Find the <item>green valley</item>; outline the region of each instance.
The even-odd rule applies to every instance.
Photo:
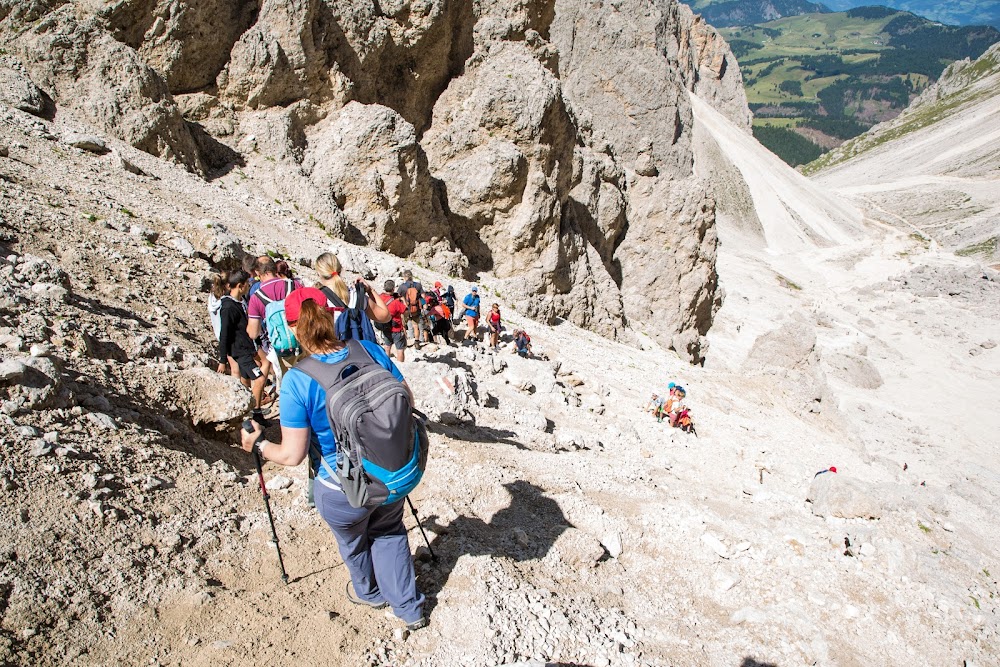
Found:
[[[779,19],[761,25],[720,29],[740,62],[750,105],[755,114],[754,129],[757,139],[791,165],[801,164],[861,133],[878,123],[895,117],[954,60],[979,57],[990,45],[1000,40],[1000,32],[990,26],[948,27],[910,14],[882,7],[861,7],[844,12],[807,14]]]

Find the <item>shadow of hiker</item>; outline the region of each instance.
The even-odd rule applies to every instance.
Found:
[[[514,439],[518,433],[505,429],[496,429],[485,426],[470,424],[464,424],[457,426],[450,426],[435,422],[427,422],[428,430],[432,433],[440,433],[454,440],[478,443],[498,443],[513,446],[521,450],[529,450],[530,448]]]
[[[777,667],[776,663],[764,662],[759,661],[752,657],[745,657],[739,667]]]
[[[431,545],[437,558],[429,569],[418,571],[418,585],[428,599],[426,610],[429,614],[436,605],[436,598],[447,582],[459,559],[465,555],[482,555],[522,562],[542,559],[548,553],[559,537],[570,525],[556,502],[542,494],[541,489],[526,481],[521,480],[502,485],[511,495],[510,505],[495,514],[488,524],[478,517],[460,516],[446,525],[438,524],[434,515],[423,518],[424,528],[432,528],[437,535]]]

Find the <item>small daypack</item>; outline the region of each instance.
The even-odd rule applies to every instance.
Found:
[[[418,485],[426,466],[429,441],[423,421],[415,416],[406,387],[387,370],[376,362],[360,342],[353,340],[347,342],[348,353],[345,359],[334,365],[307,356],[295,366],[318,382],[325,389],[327,414],[337,445],[335,466],[331,466],[314,444],[310,446],[312,455],[329,475],[339,482],[351,506],[371,508],[400,501]]]
[[[353,306],[344,303],[334,291],[325,286],[320,289],[328,299],[340,313],[336,318],[335,331],[338,338],[343,341],[354,340],[367,340],[371,342],[377,342],[373,325],[366,313],[367,307],[367,298],[364,292],[360,290],[354,290]]]
[[[264,327],[270,344],[279,356],[288,356],[293,354],[298,350],[299,346],[295,336],[288,324],[285,312],[284,299],[278,300],[273,300],[266,296],[262,290],[258,289],[255,293],[265,305]],[[292,280],[285,280],[286,286],[285,298],[296,288]]]
[[[417,317],[419,314],[421,309],[420,304],[420,297],[419,292],[416,287],[411,285],[406,292],[406,301],[408,308],[408,313],[410,317]]]

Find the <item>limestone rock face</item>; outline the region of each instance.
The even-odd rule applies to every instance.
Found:
[[[118,0],[103,13],[115,38],[135,49],[144,60],[163,77],[172,94],[197,91],[215,83],[215,79],[229,60],[232,47],[238,38],[252,25],[258,10],[258,1],[234,2],[230,0],[200,0],[196,2],[178,3],[171,0],[145,0],[126,2]]]
[[[148,153],[176,161],[195,171],[205,170],[196,143],[177,108],[162,77],[133,49],[115,40],[96,17],[77,19],[72,6],[67,5],[50,13],[15,40],[13,46],[21,52],[22,59],[33,81],[56,101],[57,107],[65,105],[81,115],[98,128]]]
[[[346,240],[403,256],[415,256],[435,268],[454,273],[463,269],[459,254],[451,252],[445,218],[437,200],[424,151],[418,143],[414,128],[397,113],[388,107],[351,102],[339,112],[328,117],[311,128],[303,169],[315,185],[330,196],[344,213],[347,221]]]
[[[728,45],[718,32],[704,21],[700,15],[695,15],[687,5],[676,4],[677,29],[667,34],[677,36],[678,59],[681,64],[680,73],[688,89],[707,101],[717,110],[733,122],[749,132],[752,116],[748,107],[742,78],[737,61]]]
[[[0,103],[4,104],[37,116],[42,115],[46,109],[44,95],[29,77],[22,64],[7,56],[0,56]]]
[[[744,127],[750,123],[739,70],[729,49],[713,29],[674,0],[619,0],[613,3],[584,3],[579,0],[489,0],[477,3],[391,0],[376,4],[352,0],[134,0],[37,2],[0,12],[0,32],[14,36],[14,55],[24,63],[24,79],[95,127],[88,128],[209,175],[247,164],[273,199],[291,204],[337,239],[374,247],[469,280],[489,273],[507,301],[520,304],[527,315],[553,322],[564,319],[609,337],[629,339],[641,330],[695,363],[705,354],[703,337],[721,300],[715,270],[714,201],[695,174],[690,90]],[[34,99],[29,85],[17,98]]]
[[[557,269],[560,212],[572,179],[574,131],[563,103],[557,78],[537,61],[525,44],[496,42],[482,62],[469,68],[440,98],[435,109],[435,121],[423,139],[435,174],[443,183],[449,212],[449,221],[456,243],[473,265],[505,278],[516,276],[521,282],[530,284],[529,293],[544,290],[548,277]]]

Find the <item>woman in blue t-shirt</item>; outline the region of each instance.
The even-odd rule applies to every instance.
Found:
[[[315,502],[320,514],[333,531],[342,557],[351,577],[347,592],[349,601],[378,609],[390,604],[396,616],[412,631],[426,626],[427,621],[423,614],[424,596],[417,590],[414,569],[403,519],[403,500],[371,509],[353,508],[336,480],[320,465],[316,479]],[[256,443],[262,458],[282,465],[295,466],[305,460],[311,444],[329,461],[335,460],[337,446],[326,411],[326,393],[320,384],[300,370],[293,367],[284,377],[280,393],[282,439],[279,444],[257,439],[263,433],[258,425],[251,434],[241,430],[243,448],[250,452]],[[325,309],[326,297],[317,288],[302,288],[291,293],[285,300],[286,318],[303,350],[320,361],[333,364],[347,357],[346,345],[336,337],[333,316]],[[360,341],[374,361],[389,371],[410,391],[401,373],[377,343]]]

